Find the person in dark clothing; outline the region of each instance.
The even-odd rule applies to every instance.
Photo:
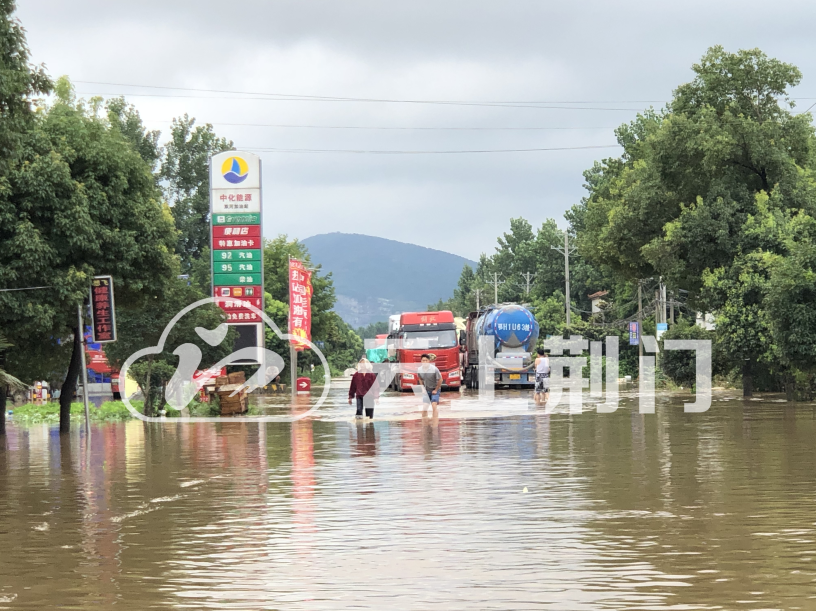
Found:
[[[373,419],[375,401],[379,398],[379,387],[377,374],[373,373],[371,363],[363,357],[358,364],[357,371],[352,377],[349,392],[348,403],[352,405],[352,399],[356,399],[357,408],[356,411],[356,417],[363,417],[363,411],[365,408],[365,417]]]

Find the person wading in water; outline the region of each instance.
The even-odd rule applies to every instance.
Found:
[[[421,357],[421,364],[417,371],[418,376],[423,384],[429,400],[432,406],[433,416],[436,417],[438,404],[440,400],[440,393],[442,382],[442,377],[441,373],[436,366],[432,364],[429,354],[423,354]]]
[[[543,405],[547,403],[549,392],[549,384],[550,368],[549,359],[543,348],[539,348],[537,351],[538,356],[535,361],[535,389],[534,400],[537,406]]]
[[[359,362],[357,367],[358,371],[352,376],[349,392],[348,401],[349,405],[353,404],[351,400],[356,398],[356,418],[363,418],[363,410],[365,410],[365,417],[373,419],[375,401],[379,398],[379,387],[377,374],[372,372],[372,365],[366,358],[362,358]]]

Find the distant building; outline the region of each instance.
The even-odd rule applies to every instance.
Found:
[[[604,296],[605,298],[608,294],[608,291],[600,291],[593,294],[587,296],[590,300],[592,305],[591,310],[593,314],[598,313],[602,311],[600,305],[605,302]]]
[[[716,326],[714,315],[710,313],[706,313],[696,312],[696,325],[706,330],[715,330]]]

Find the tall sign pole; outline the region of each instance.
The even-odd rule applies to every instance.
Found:
[[[227,324],[238,328],[239,335],[236,341],[236,348],[258,347],[258,358],[254,361],[263,365],[261,356],[264,343],[263,322],[258,314],[250,310],[249,305],[262,310],[264,290],[262,224],[262,168],[260,158],[251,152],[226,151],[212,156],[210,160],[210,194],[212,273],[212,295],[225,300],[218,303],[227,316]],[[250,360],[241,360],[233,364],[255,364]]]
[[[83,395],[85,422],[86,432],[90,432],[90,418],[89,409],[88,386],[88,381],[86,357],[85,353],[84,322],[82,312],[82,304],[80,304],[77,311],[78,319],[78,331],[80,335],[81,361],[83,388]]]
[[[297,381],[297,352],[295,348],[295,345],[290,339],[289,344],[290,366],[290,380],[291,392],[293,400],[297,393],[296,383]],[[292,306],[292,287],[291,278],[288,278],[290,310]],[[287,273],[288,277],[291,273],[291,254],[288,258]],[[289,329],[289,333],[291,334],[291,329]]]
[[[293,396],[298,391],[295,385],[297,381],[297,352],[307,349],[307,345],[302,340],[311,340],[311,317],[312,283],[311,281],[313,270],[309,268],[302,261],[289,256],[288,279],[290,298],[290,303],[288,325],[289,334],[295,339],[290,339],[290,353],[292,388]]]

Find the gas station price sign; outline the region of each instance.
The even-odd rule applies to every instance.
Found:
[[[220,298],[219,305],[227,316],[228,324],[259,324],[261,319],[250,307],[263,310],[263,258],[261,177],[261,166],[259,157],[251,152],[226,151],[213,156],[210,161],[210,192],[212,272],[213,295]]]

